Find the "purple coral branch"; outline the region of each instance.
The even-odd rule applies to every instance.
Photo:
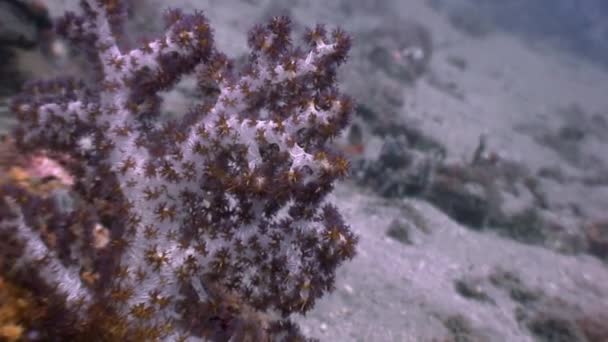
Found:
[[[74,191],[88,204],[101,197],[112,203],[112,214],[86,215],[70,214],[71,220],[82,225],[83,234],[69,234],[56,227],[57,234],[65,236],[57,251],[33,241],[23,241],[23,253],[43,254],[56,261],[62,254],[69,263],[56,262],[54,277],[45,268],[39,268],[43,279],[65,278],[65,284],[78,283],[80,296],[64,295],[68,301],[78,300],[79,307],[94,308],[102,301],[107,309],[128,322],[127,329],[157,331],[159,326],[172,326],[157,337],[197,336],[195,318],[204,316],[202,304],[215,301],[208,288],[218,285],[239,296],[258,311],[277,310],[284,315],[308,311],[319,297],[333,288],[336,266],[354,256],[357,239],[334,206],[324,201],[335,180],[347,175],[348,162],[331,148],[331,142],[346,125],[353,105],[348,98],[340,94],[335,83],[336,68],[344,62],[351,42],[345,33],[336,29],[329,38],[321,25],[307,32],[305,39],[309,47],[305,53],[291,45],[289,19],[276,16],[265,26],[257,26],[250,34],[251,57],[239,74],[232,71],[229,60],[215,49],[211,28],[202,13],[184,14],[178,10],[168,10],[166,35],[130,51],[122,52],[116,32],[120,26],[122,2],[115,0],[83,0],[83,16],[68,13],[59,25],[60,32],[89,51],[99,83],[86,85],[69,79],[32,83],[12,104],[21,122],[16,137],[22,150],[42,148],[65,154],[77,162],[73,172],[80,177]],[[199,105],[185,122],[159,127],[149,123],[159,108],[158,92],[173,86],[182,76],[196,73],[201,83],[214,83],[220,92],[214,103]],[[19,238],[26,240],[40,229],[0,217],[0,231],[14,230]],[[16,206],[14,190],[0,189],[6,211],[19,218],[31,202]],[[97,279],[90,284],[74,277],[73,269],[86,266]],[[99,217],[110,243],[94,243],[100,224],[90,217]],[[70,246],[93,246],[93,252]]]

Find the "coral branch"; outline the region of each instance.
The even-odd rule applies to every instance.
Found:
[[[353,107],[349,98],[340,94],[335,82],[336,70],[345,60],[351,42],[344,32],[336,29],[329,38],[321,26],[307,32],[308,51],[292,46],[289,18],[275,17],[267,25],[254,28],[249,35],[250,59],[242,70],[235,72],[229,59],[215,49],[212,31],[203,13],[185,14],[178,10],[168,10],[166,34],[136,49],[122,52],[119,32],[124,4],[117,0],[83,0],[83,16],[68,13],[58,25],[59,31],[87,50],[92,59],[95,85],[69,79],[32,82],[12,104],[21,121],[15,138],[22,152],[41,150],[60,157],[77,182],[68,190],[78,204],[63,213],[51,206],[39,213],[33,210],[42,195],[0,184],[6,208],[0,218],[0,233],[18,239],[23,256],[18,258],[68,302],[79,301],[85,328],[102,319],[101,327],[117,319],[125,322],[116,334],[145,340],[245,336],[250,324],[219,308],[228,294],[259,313],[278,311],[284,316],[309,310],[318,298],[333,288],[336,267],[354,256],[357,239],[342,219],[336,208],[324,201],[334,182],[347,174],[348,162],[331,147],[332,141],[346,126]],[[183,76],[195,73],[200,84],[213,84],[220,90],[215,103],[202,102],[180,122],[176,120],[162,125],[150,124],[159,110],[160,92],[173,86]],[[297,336],[297,329],[287,321],[259,325],[257,336]],[[52,216],[53,228],[43,222]],[[48,263],[35,263],[42,255]]]

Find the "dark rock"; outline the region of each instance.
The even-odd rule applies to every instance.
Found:
[[[566,181],[566,177],[564,174],[563,170],[558,166],[554,166],[556,167],[542,167],[538,170],[537,175],[539,177],[545,178],[549,179],[554,180],[559,183],[563,183]]]
[[[372,161],[364,160],[354,163],[353,169],[358,170],[355,174],[355,178],[359,184],[373,189],[382,196],[388,198],[397,198],[422,194],[428,187],[433,168],[434,161],[427,156],[417,151],[408,149],[391,138],[387,138],[387,142],[385,143],[377,160]]]
[[[608,220],[604,220],[602,221],[598,221],[592,222],[587,225],[585,229],[586,235],[589,245],[589,252],[594,255],[600,258],[604,259],[608,259]]]
[[[500,234],[507,236],[517,241],[529,244],[533,244],[542,245],[548,237],[546,231],[547,226],[546,226],[545,222],[537,209],[533,208],[528,208],[522,212],[506,218],[500,218],[491,222]]]
[[[401,220],[393,220],[389,226],[386,233],[388,236],[402,243],[407,245],[412,244],[411,236],[411,227],[409,223]]]
[[[490,205],[488,200],[487,193],[483,186],[473,183],[467,183],[455,178],[451,178],[439,176],[435,178],[429,189],[426,198],[455,220],[460,223],[476,229],[482,229],[486,222],[490,211]]]
[[[525,285],[515,273],[499,269],[489,276],[490,283],[500,289],[507,291],[511,299],[523,305],[528,306],[536,302],[542,298],[542,294],[538,291],[530,289]]]
[[[408,150],[407,141],[404,141],[403,137],[387,137],[381,149],[378,161],[380,163],[386,168],[392,169],[394,170],[407,167],[412,161],[412,157]]]
[[[527,327],[536,338],[540,342],[586,342],[586,340],[573,322],[548,315],[539,314],[538,316],[533,318],[530,322],[527,323]]]
[[[46,41],[45,36],[48,35],[52,25],[47,12],[43,6],[36,2],[17,0],[4,0],[0,2],[0,96],[8,96],[18,91],[24,79],[23,75],[15,68],[15,49],[31,49],[35,47],[42,41]]]
[[[473,279],[467,278],[462,279],[454,281],[454,287],[457,293],[466,298],[482,302],[485,302],[495,304],[495,302],[484,290],[481,281]]]
[[[397,21],[392,25],[367,32],[361,34],[362,40],[371,43],[367,46],[363,47],[364,56],[378,69],[382,71],[389,77],[405,82],[413,82],[426,72],[429,63],[431,59],[433,50],[432,37],[429,30],[421,24],[413,21]]]
[[[463,57],[457,56],[448,56],[446,60],[449,64],[462,71],[464,71],[467,69],[468,65],[467,61]]]
[[[10,47],[31,48],[38,44],[42,32],[46,30],[50,30],[52,25],[45,8],[39,3],[34,1],[12,0],[4,0],[0,2],[0,47],[5,48]]]
[[[561,298],[544,298],[531,305],[518,307],[515,312],[516,319],[521,325],[525,327],[530,331],[537,341],[546,342],[604,342],[608,340],[608,327],[606,324],[608,317],[604,308],[600,307],[581,306],[565,300]]]
[[[585,132],[581,129],[578,127],[565,126],[560,129],[560,130],[558,134],[560,138],[566,140],[570,141],[579,142],[583,140],[585,136]]]
[[[460,314],[451,315],[444,319],[443,320],[443,324],[450,334],[446,341],[453,342],[488,342],[492,340],[485,336],[472,326],[471,322],[464,316]]]

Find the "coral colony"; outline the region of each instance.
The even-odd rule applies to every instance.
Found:
[[[304,48],[292,46],[289,18],[276,17],[250,31],[248,41],[251,50],[246,64],[237,70],[226,56],[216,50],[210,25],[202,13],[185,14],[178,10],[167,10],[165,35],[134,49],[124,48],[122,28],[125,3],[119,0],[82,0],[82,15],[67,13],[57,24],[58,32],[84,50],[95,76],[86,81],[64,78],[30,83],[12,104],[20,122],[13,138],[21,154],[33,154],[45,160],[47,173],[61,180],[71,196],[45,195],[17,182],[0,184],[0,258],[4,260],[4,273],[13,275],[42,297],[53,316],[32,337],[51,330],[50,337],[97,340],[210,340],[225,341],[304,340],[288,315],[307,312],[319,297],[333,289],[336,267],[354,256],[357,239],[334,206],[324,201],[334,182],[347,174],[348,163],[330,144],[347,124],[352,108],[351,100],[340,94],[335,83],[337,68],[344,62],[351,42],[339,28],[329,33],[321,26],[306,31]],[[184,75],[197,75],[200,101],[179,119],[160,121],[161,92],[171,89]]]

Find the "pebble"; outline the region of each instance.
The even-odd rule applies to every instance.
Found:
[[[341,307],[340,312],[342,315],[346,315],[352,313],[350,312],[352,311],[347,308],[342,308]]]

